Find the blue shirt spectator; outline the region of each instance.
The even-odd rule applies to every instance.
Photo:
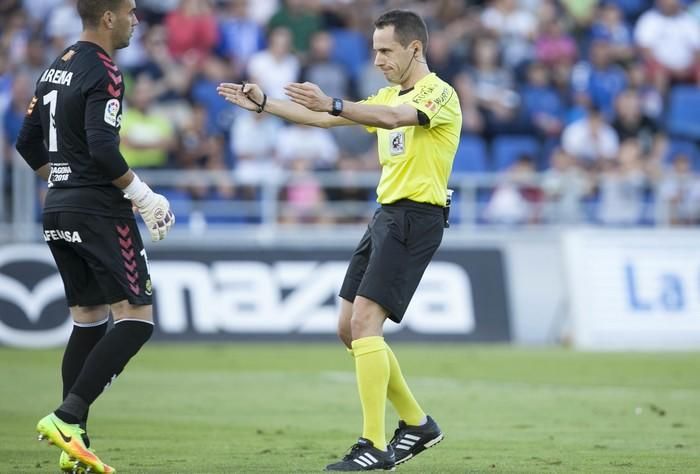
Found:
[[[572,72],[572,86],[575,102],[580,106],[587,107],[592,105],[601,110],[606,117],[612,117],[615,98],[627,85],[627,80],[624,70],[619,66],[611,63],[610,58],[611,50],[608,42],[596,40],[591,43],[590,61],[581,61],[574,68]]]
[[[232,61],[238,76],[242,74],[249,59],[253,54],[264,48],[265,44],[264,32],[260,26],[247,15],[247,0],[230,0],[219,15],[219,42],[215,50],[217,54]]]

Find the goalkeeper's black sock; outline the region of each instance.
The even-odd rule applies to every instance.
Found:
[[[62,374],[63,388],[62,398],[65,399],[79,375],[90,352],[106,333],[108,324],[108,317],[103,320],[95,323],[81,323],[75,322],[68,342],[65,349],[63,357],[61,370]],[[88,411],[79,422],[82,429],[86,431]],[[63,412],[58,415],[67,422],[74,420],[73,416]],[[89,447],[90,443],[88,436],[84,433],[83,440],[86,446]],[[64,418],[70,418],[66,420]]]
[[[123,319],[115,322],[114,328],[105,335],[95,346],[88,356],[80,373],[63,403],[58,409],[56,413],[62,418],[58,413],[71,415],[79,420],[84,418],[89,407],[112,381],[121,373],[128,362],[151,336],[153,331],[153,323],[148,321],[133,319]],[[85,404],[76,403],[76,398]]]

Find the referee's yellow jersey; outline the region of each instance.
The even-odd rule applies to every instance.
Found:
[[[377,188],[378,203],[387,204],[404,199],[444,206],[446,199],[446,187],[459,141],[462,122],[461,110],[457,94],[453,88],[434,74],[430,73],[418,81],[412,89],[401,93],[400,86],[386,87],[379,90],[377,94],[367,99],[362,103],[393,106],[408,104],[425,114],[429,120],[429,124],[402,127],[391,130],[367,127],[368,132],[377,132],[379,158],[382,169],[381,178]]]

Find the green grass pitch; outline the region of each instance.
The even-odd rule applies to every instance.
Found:
[[[581,353],[560,349],[522,349],[491,345],[392,344],[409,383],[424,407],[439,422],[447,437],[441,444],[396,469],[408,473],[525,473],[529,472],[638,473],[700,472],[700,353],[642,354]],[[361,432],[360,406],[354,382],[353,362],[339,344],[191,344],[177,345],[150,343],[94,405],[89,426],[93,445],[103,459],[122,473],[269,473],[320,472],[327,463],[338,459]],[[57,472],[58,449],[36,442],[35,422],[58,405],[60,394],[60,350],[30,351],[0,348],[0,473]],[[387,406],[387,436],[397,422],[392,408]]]

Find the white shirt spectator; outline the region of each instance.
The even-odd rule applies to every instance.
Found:
[[[83,30],[81,18],[76,14],[74,1],[64,2],[55,8],[47,18],[46,31],[47,36],[52,39],[63,39],[64,48],[78,41]]]
[[[523,38],[530,38],[536,30],[537,26],[537,18],[529,11],[521,9],[517,9],[507,13],[493,7],[489,7],[482,13],[481,18],[482,24],[486,27],[499,33],[499,35],[516,36]]]
[[[33,22],[43,22],[48,16],[51,11],[52,10],[63,2],[62,0],[23,0],[22,3],[23,9],[28,15]]]
[[[655,59],[668,68],[685,70],[694,63],[696,53],[700,48],[700,25],[691,15],[684,11],[674,16],[666,16],[654,9],[646,12],[640,17],[635,28],[634,35],[636,43],[641,47],[650,49]]]
[[[282,127],[281,121],[277,118],[268,114],[240,113],[234,120],[231,131],[231,148],[237,159],[234,174],[242,184],[253,184],[270,179],[277,179],[281,174],[281,168],[276,159],[276,144],[274,139]]]
[[[583,118],[572,123],[565,128],[562,135],[562,147],[564,151],[579,160],[586,160],[611,159],[616,157],[619,147],[619,137],[613,128],[606,123],[600,122],[598,130],[594,130],[589,118]]]
[[[296,56],[289,54],[278,61],[268,50],[263,50],[253,55],[250,59],[248,66],[248,74],[251,78],[251,82],[257,83],[270,98],[282,99],[286,99],[284,92],[284,87],[290,83],[297,81],[300,71],[300,63]]]
[[[337,160],[339,155],[339,150],[329,130],[325,129],[295,125],[291,125],[284,128],[279,132],[277,140],[277,152],[280,159],[283,163],[301,159],[310,162],[314,168],[328,168],[333,166]]]

